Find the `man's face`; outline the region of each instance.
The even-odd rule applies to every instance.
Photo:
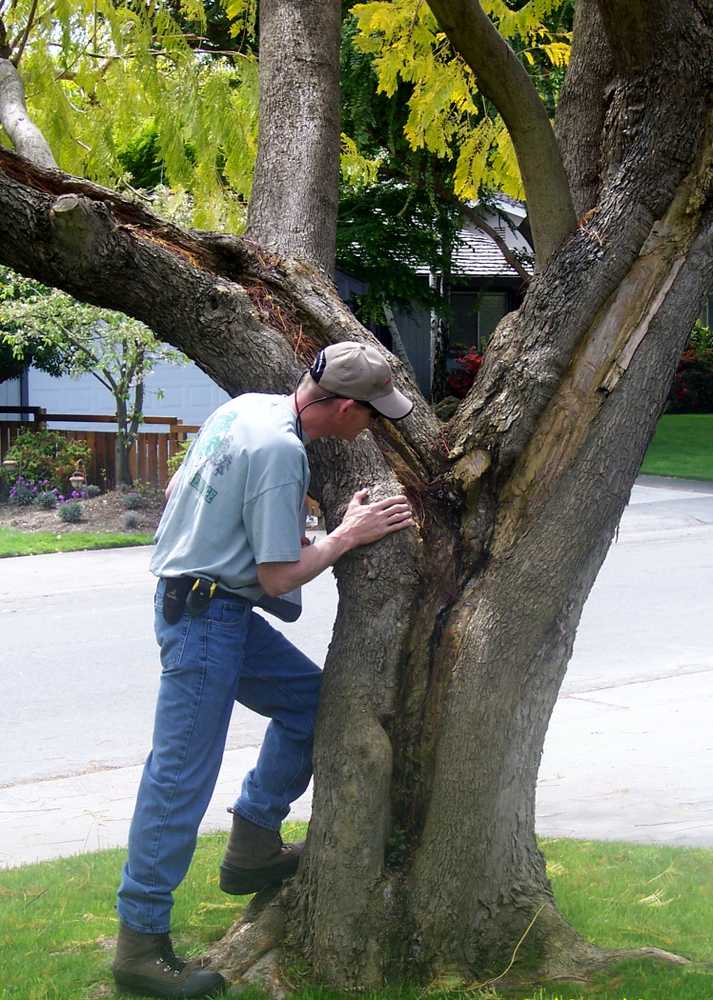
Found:
[[[361,433],[369,427],[371,419],[376,416],[376,412],[367,405],[354,400],[340,400],[336,410],[332,435],[342,440],[351,442]]]

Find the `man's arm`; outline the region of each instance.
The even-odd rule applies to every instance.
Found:
[[[300,561],[292,562],[268,562],[257,565],[258,581],[265,592],[272,597],[278,597],[310,581],[336,562],[344,554],[354,548],[369,544],[393,532],[414,526],[411,509],[406,496],[396,496],[372,503],[365,503],[369,491],[365,489],[357,492],[350,502],[340,525],[325,538],[307,547],[302,547]]]
[[[182,470],[182,466],[180,466],[174,473],[167,486],[165,490],[165,496],[166,500],[170,499],[171,494],[175,487]]]

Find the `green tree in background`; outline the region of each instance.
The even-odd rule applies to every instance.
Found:
[[[20,377],[25,370],[32,365],[54,376],[60,376],[66,371],[63,353],[57,349],[55,345],[36,342],[14,345],[0,334],[0,383]],[[9,304],[36,295],[43,287],[37,282],[19,275],[7,268],[0,266],[0,312]]]
[[[69,296],[25,279],[14,278],[23,285],[23,295],[0,301],[0,345],[23,366],[30,359],[53,375],[65,374],[73,376],[89,373],[112,395],[116,411],[117,432],[116,445],[116,482],[131,486],[129,455],[141,426],[145,392],[145,379],[159,362],[181,364],[187,360],[181,353],[157,340],[145,325],[113,311],[100,309],[76,301]]]

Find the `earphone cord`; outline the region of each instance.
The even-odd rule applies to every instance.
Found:
[[[322,402],[329,399],[338,398],[335,394],[326,395],[309,401],[299,408],[297,401],[297,390],[304,377],[310,370],[306,369],[299,378],[294,390],[296,415],[296,432],[300,440],[303,441],[303,430],[301,416],[304,411],[311,405]]]

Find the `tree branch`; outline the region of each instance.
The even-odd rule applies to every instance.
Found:
[[[441,27],[476,75],[481,91],[498,109],[512,138],[524,185],[535,246],[538,269],[542,269],[554,251],[575,228],[576,222],[570,190],[557,143],[544,106],[526,71],[476,0],[429,0],[429,4]]]
[[[91,371],[90,374],[105,388],[113,394],[113,389],[111,385],[106,381],[95,371]]]
[[[480,229],[493,240],[500,251],[505,261],[520,277],[526,286],[530,283],[531,276],[514,253],[510,249],[505,241],[496,229],[483,220],[477,210],[466,203],[458,201],[459,206],[462,213],[473,225]]]
[[[57,169],[57,165],[50,148],[40,130],[31,119],[27,111],[23,84],[15,65],[7,58],[0,58],[0,122],[13,143],[17,153],[38,165],[46,168]]]
[[[113,192],[76,177],[37,167],[0,147],[0,262],[102,308],[116,309],[145,323],[158,337],[191,357],[200,354],[200,367],[233,396],[245,391],[289,391],[319,348],[346,338],[380,347],[374,337],[360,325],[333,287],[315,268],[272,254],[248,239],[179,229]],[[379,444],[394,462],[422,483],[442,473],[446,460],[441,426],[399,360],[389,357],[396,385],[415,401],[414,411],[402,424],[376,427]]]
[[[32,0],[32,4],[25,27],[22,33],[17,51],[11,56],[11,60],[14,66],[18,67],[26,46],[30,31],[34,23],[37,7],[38,0]],[[14,50],[15,44],[13,41],[12,47]]]
[[[575,8],[572,53],[556,112],[555,125],[564,165],[569,179],[575,210],[579,217],[595,207],[600,191],[604,164],[602,146],[605,121],[610,95],[607,90],[613,74],[613,58],[603,26],[597,0],[579,0]]]
[[[87,358],[90,363],[97,367],[101,368],[99,360],[94,353],[72,334],[70,330],[63,324],[58,322],[57,325],[59,326],[66,341],[78,351],[83,353]],[[43,332],[38,327],[38,333]]]
[[[5,23],[2,17],[2,9],[0,6],[0,58],[3,59],[9,58],[10,54],[10,47],[7,36],[7,32]]]

